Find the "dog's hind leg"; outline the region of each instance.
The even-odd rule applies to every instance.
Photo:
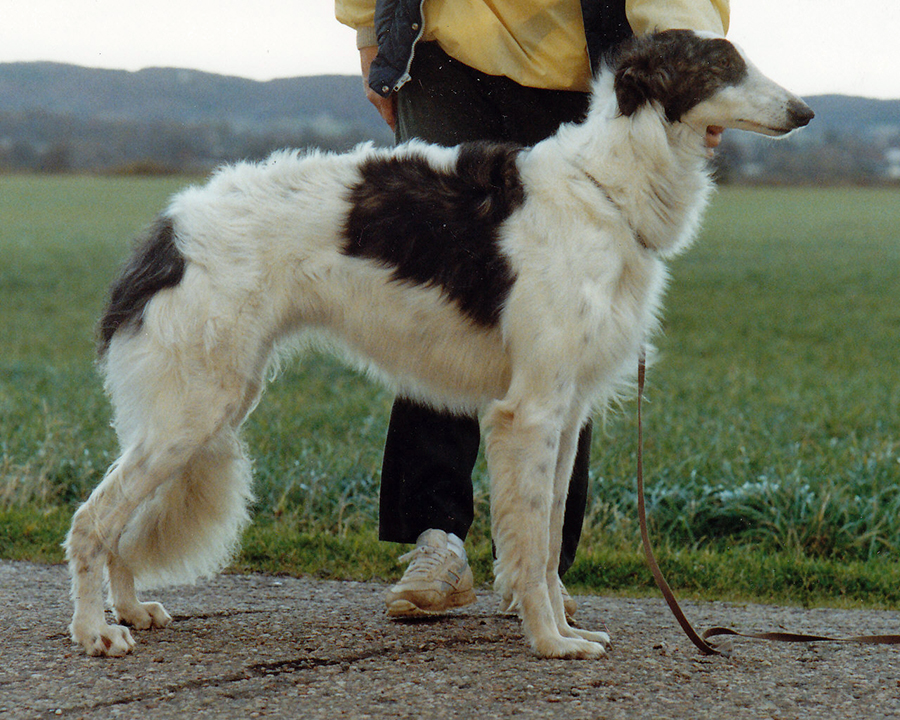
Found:
[[[156,602],[142,602],[138,599],[135,589],[134,575],[128,567],[117,554],[111,553],[108,558],[107,565],[109,581],[109,590],[110,604],[113,608],[117,622],[141,630],[153,628],[163,628],[169,625],[172,619],[161,604]]]
[[[249,499],[250,468],[236,435],[231,429],[224,429],[193,454],[174,480],[165,484],[136,510],[124,529],[115,554],[111,554],[108,562],[110,601],[118,621],[138,629],[167,626],[171,619],[159,603],[138,601],[135,591],[135,572],[144,583],[157,584],[190,580],[199,575],[209,575],[219,570],[235,549],[240,531],[248,520],[246,506]]]
[[[154,467],[153,460],[140,452],[131,451],[124,454],[111,468],[104,479],[84,504],[76,512],[65,544],[71,575],[74,612],[70,630],[73,640],[84,648],[89,655],[121,656],[131,651],[134,641],[127,627],[106,624],[103,600],[104,569],[117,550],[118,539],[125,525],[139,504],[172,474],[164,466]],[[117,586],[121,588],[124,579],[120,570],[116,577]]]
[[[250,467],[233,432],[228,429],[203,442],[193,442],[187,434],[148,453],[138,448],[126,452],[87,501],[76,513],[66,543],[72,581],[74,612],[70,630],[74,641],[83,646],[90,655],[125,655],[135,646],[127,627],[106,624],[102,598],[104,565],[108,566],[111,601],[119,621],[137,628],[164,627],[171,619],[159,603],[140,603],[134,591],[134,576],[152,581],[189,581],[201,574],[210,574],[220,569],[231,555],[248,518]]]
[[[74,612],[70,628],[73,639],[92,655],[124,655],[135,645],[130,633],[123,625],[106,625],[103,601],[103,570],[108,565],[112,604],[120,621],[139,627],[166,625],[169,617],[156,603],[139,603],[134,591],[134,579],[153,583],[187,581],[219,570],[231,555],[248,518],[247,505],[250,499],[250,466],[237,435],[237,427],[254,404],[260,385],[229,374],[165,372],[165,358],[144,371],[146,380],[138,387],[110,382],[125,450],[84,505],[76,512],[66,543],[71,574]],[[126,421],[119,415],[127,407]]]
[[[580,637],[574,632],[561,633],[556,614],[556,604],[562,610],[561,596],[551,600],[551,591],[559,595],[558,580],[549,577],[549,568],[558,568],[558,559],[550,560],[550,548],[553,541],[558,554],[559,542],[554,536],[560,531],[550,529],[554,513],[554,482],[559,459],[562,428],[568,409],[559,397],[553,397],[547,402],[505,400],[494,403],[483,420],[488,431],[487,456],[491,479],[492,536],[497,547],[496,582],[498,591],[518,604],[527,637],[537,654],[549,657],[587,657],[605,654],[604,644]],[[563,628],[568,628],[563,616]]]

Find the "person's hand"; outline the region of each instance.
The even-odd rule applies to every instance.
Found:
[[[377,54],[377,46],[359,48],[362,75],[366,96],[368,100],[372,103],[381,116],[393,131],[396,129],[396,95],[393,93],[387,98],[381,96],[369,87],[368,79],[370,67]]]

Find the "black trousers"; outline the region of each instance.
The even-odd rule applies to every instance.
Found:
[[[562,123],[580,120],[587,111],[588,95],[583,93],[526,88],[506,78],[485,75],[447,56],[434,42],[417,45],[411,73],[413,79],[399,90],[397,141],[417,138],[447,146],[475,140],[507,141],[530,146],[552,134]],[[438,412],[399,397],[393,406],[385,447],[381,483],[379,537],[385,541],[411,543],[426,529],[441,529],[465,539],[474,517],[471,475],[480,445],[480,429],[476,418]],[[581,532],[587,493],[591,425],[587,424],[581,431],[566,507],[560,563],[560,575],[573,563]]]

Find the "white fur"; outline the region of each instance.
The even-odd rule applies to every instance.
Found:
[[[480,411],[487,435],[498,590],[518,603],[528,639],[539,655],[575,657],[603,655],[609,637],[568,626],[556,578],[563,510],[579,429],[593,408],[604,406],[626,385],[654,328],[667,275],[663,260],[691,242],[711,188],[702,133],[706,125],[781,128],[788,93],[756,73],[750,82],[723,90],[692,110],[681,122],[668,123],[655,103],[628,117],[619,116],[610,74],[600,75],[588,121],[567,127],[521,155],[518,162],[527,200],[501,225],[501,247],[517,276],[496,328],[476,326],[436,288],[391,281],[389,268],[340,253],[349,187],[360,181],[359,163],[373,155],[424,156],[437,167],[452,168],[458,151],[413,143],[388,151],[364,146],[344,155],[279,153],[260,165],[242,164],[219,171],[208,184],[181,192],[169,206],[179,248],[188,261],[180,284],[159,292],[146,306],[140,331],[125,329],[114,334],[103,367],[123,453],[75,517],[67,542],[75,605],[71,636],[91,654],[122,655],[134,646],[128,629],[105,622],[101,594],[104,564],[108,566],[111,602],[120,621],[142,628],[166,625],[170,618],[158,604],[137,602],[133,583],[185,581],[219,570],[228,560],[248,519],[251,469],[237,432],[258,401],[270,365],[299,339],[313,337],[403,393],[452,410]]]

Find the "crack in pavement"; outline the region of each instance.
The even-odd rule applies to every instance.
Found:
[[[373,651],[340,657],[330,658],[309,657],[287,660],[265,662],[252,664],[247,669],[253,671],[256,676],[270,677],[293,673],[298,671],[309,670],[321,667],[340,665],[349,665],[370,659],[389,656],[393,654],[399,656],[414,648],[399,648],[385,647]]]
[[[502,640],[497,638],[450,638],[406,645],[399,647],[392,645],[362,652],[327,658],[312,656],[251,664],[238,671],[222,675],[170,684],[156,689],[95,703],[59,708],[57,716],[62,716],[95,711],[172,697],[183,692],[207,688],[219,688],[257,678],[272,678],[322,667],[350,665],[372,659],[398,657],[412,653],[419,653],[424,650],[447,648],[478,643],[496,643]],[[256,689],[226,694],[232,699],[256,694]],[[223,613],[214,613],[211,617],[219,617]],[[250,613],[259,611],[245,611]]]
[[[180,622],[194,620],[202,620],[224,618],[233,617],[241,615],[266,614],[271,614],[271,610],[259,609],[245,609],[241,610],[227,610],[193,614],[176,614],[172,615],[172,620]]]

